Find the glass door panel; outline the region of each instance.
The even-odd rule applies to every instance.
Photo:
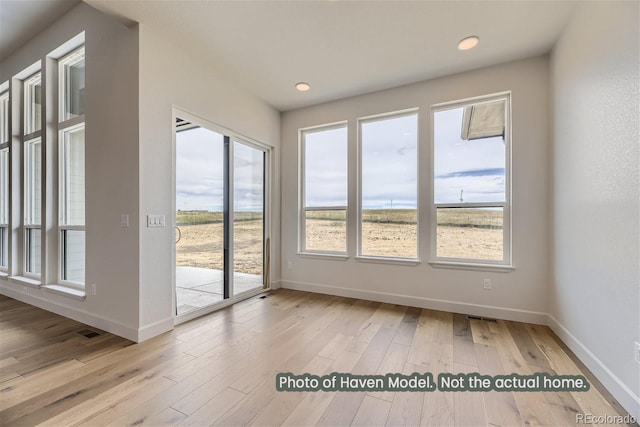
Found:
[[[178,315],[214,304],[225,299],[224,260],[224,235],[225,137],[218,133],[198,126],[184,127],[178,126],[176,135],[176,303]]]
[[[265,244],[264,240],[265,184],[265,152],[261,150],[234,140],[233,147],[233,294],[237,295],[264,287]]]

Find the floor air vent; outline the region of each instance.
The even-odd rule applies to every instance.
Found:
[[[489,322],[497,323],[497,320],[492,318],[488,318],[477,316],[467,315],[466,318],[470,320],[481,320]]]
[[[101,334],[97,332],[90,330],[86,329],[84,330],[78,331],[77,334],[82,336],[88,339],[91,339],[96,337],[101,336]]]

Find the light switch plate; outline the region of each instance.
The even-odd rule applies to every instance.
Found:
[[[156,215],[148,214],[147,217],[147,227],[164,227],[165,225],[165,216],[163,215]]]

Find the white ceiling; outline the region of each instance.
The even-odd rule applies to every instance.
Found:
[[[329,1],[170,1],[84,0],[103,11],[159,29],[164,34],[176,39],[180,45],[190,44],[194,51],[207,55],[217,62],[225,75],[281,111],[410,83],[548,52],[568,21],[577,2],[573,1]],[[457,41],[471,34],[480,36],[480,45],[471,51],[461,52],[456,49]],[[309,92],[301,93],[293,89],[297,81],[308,81],[312,87]],[[24,18],[24,30],[32,28],[30,19]],[[55,0],[60,3],[74,0]],[[2,28],[6,22],[2,14]]]
[[[9,55],[18,48],[35,36],[40,31],[45,28],[63,15],[81,0],[0,0],[0,59]]]

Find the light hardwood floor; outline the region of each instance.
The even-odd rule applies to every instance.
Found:
[[[365,426],[384,425],[575,425],[577,413],[624,415],[619,405],[547,327],[506,321],[469,320],[465,315],[279,289],[264,298],[256,297],[177,327],[173,331],[138,345],[99,330],[101,335],[90,340],[77,333],[85,329],[98,330],[0,295],[0,425],[159,425],[361,425]],[[276,392],[275,377],[278,372],[325,374],[338,371],[359,374],[411,373],[416,372],[477,372],[487,375],[542,372],[586,375],[592,386],[588,392],[542,393],[538,392],[426,393],[400,392]]]

